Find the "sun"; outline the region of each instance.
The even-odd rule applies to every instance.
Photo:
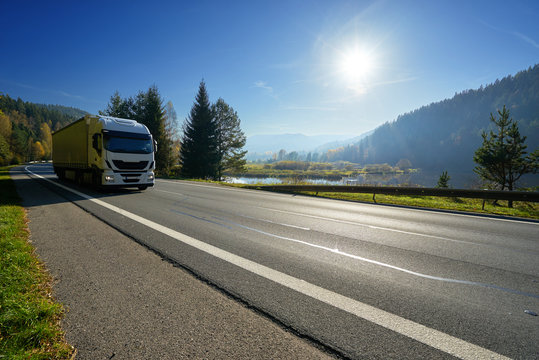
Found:
[[[353,82],[364,81],[367,77],[371,75],[374,69],[374,58],[373,54],[361,49],[354,48],[342,53],[339,64],[339,71],[345,80]]]

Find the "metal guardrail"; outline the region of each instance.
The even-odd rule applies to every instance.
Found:
[[[529,202],[539,202],[539,192],[511,191],[458,189],[442,188],[397,187],[391,186],[361,186],[339,185],[253,185],[245,187],[254,189],[283,192],[314,192],[318,193],[327,192],[356,193],[362,193],[373,194],[374,201],[376,194],[391,195],[411,195],[428,196],[451,197],[474,198],[486,200],[507,200]]]

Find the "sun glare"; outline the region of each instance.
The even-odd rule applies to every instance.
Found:
[[[365,51],[357,49],[353,49],[348,51],[343,54],[339,65],[341,74],[346,80],[354,82],[366,80],[364,79],[371,74],[374,68],[374,60],[372,55]]]

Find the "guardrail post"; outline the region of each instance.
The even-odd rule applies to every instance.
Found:
[[[375,197],[376,193],[373,193],[373,202],[376,203],[376,201]]]

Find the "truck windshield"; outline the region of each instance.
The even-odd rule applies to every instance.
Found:
[[[145,139],[131,138],[111,136],[105,136],[105,148],[109,151],[113,152],[126,153],[131,153],[148,154],[153,151],[152,141],[150,137],[150,139]]]

